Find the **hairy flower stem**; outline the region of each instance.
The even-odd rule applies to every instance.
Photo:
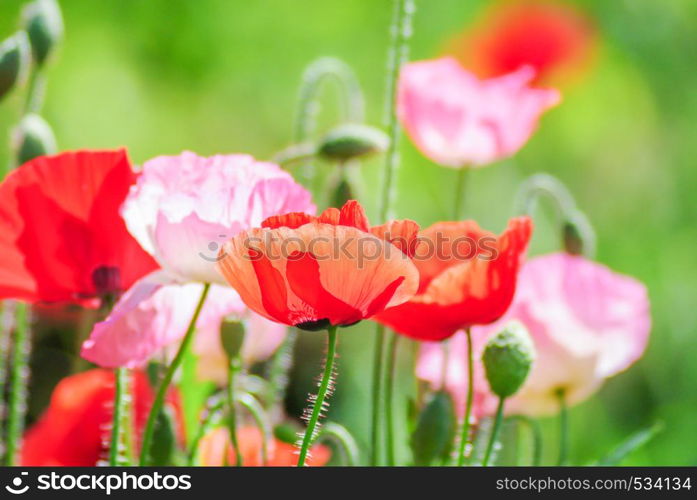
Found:
[[[181,364],[184,358],[186,352],[193,339],[194,334],[197,321],[204,303],[206,299],[210,288],[210,284],[206,283],[201,294],[200,298],[181,344],[173,360],[167,369],[161,381],[151,408],[143,435],[142,446],[140,456],[140,465],[143,466],[147,465],[151,443],[157,419],[159,414],[162,410],[165,400],[168,388],[178,368]]]
[[[127,429],[124,428],[127,420],[126,416],[129,408],[128,401],[129,374],[127,368],[119,368],[115,370],[115,390],[109,457],[109,466],[128,465],[128,459],[121,451],[125,445],[125,436]]]
[[[499,400],[495,418],[494,423],[489,440],[483,461],[481,466],[487,466],[489,462],[492,452],[496,443],[503,419],[503,414],[505,398],[501,397]]]
[[[394,183],[399,162],[399,153],[398,148],[401,131],[396,114],[396,99],[398,79],[401,68],[408,58],[409,46],[408,42],[412,34],[412,18],[415,7],[413,0],[395,0],[393,20],[390,29],[392,37],[388,51],[387,76],[385,98],[385,121],[390,141],[385,157],[383,184],[380,211],[380,221],[385,222],[392,212]],[[371,465],[377,465],[380,456],[379,435],[382,394],[382,365],[385,358],[385,331],[384,326],[378,324],[376,328],[376,337],[373,373],[372,415],[371,438],[372,445],[371,454]],[[393,384],[390,374],[386,383]]]
[[[18,465],[19,451],[24,424],[24,414],[26,409],[27,389],[29,373],[28,365],[29,355],[31,347],[27,306],[25,303],[17,302],[15,308],[15,325],[9,382],[9,396],[7,422],[7,437],[5,463],[9,466]]]
[[[567,465],[569,444],[569,432],[568,409],[566,401],[566,397],[564,389],[559,389],[556,394],[559,402],[560,413],[559,414],[559,452],[558,465],[562,466]]]
[[[465,412],[460,439],[460,444],[457,465],[462,467],[465,463],[467,446],[469,439],[469,432],[474,393],[473,389],[474,381],[474,363],[473,348],[470,327],[465,330],[467,341],[468,382],[468,386]]]
[[[399,336],[393,333],[389,337],[388,358],[388,364],[386,372],[387,377],[387,381],[385,385],[385,409],[386,433],[387,466],[395,466],[394,431],[394,417],[393,412],[394,400],[394,383],[396,379],[397,353]]]
[[[230,439],[235,455],[236,460],[235,465],[239,467],[243,466],[243,458],[238,441],[237,426],[237,379],[243,368],[238,354],[230,359],[228,372],[227,405],[227,420]]]
[[[328,337],[328,345],[325,366],[322,378],[312,411],[302,442],[297,467],[304,467],[310,446],[315,436],[315,429],[321,415],[324,403],[331,381],[337,341],[337,326],[332,325],[327,329]]]

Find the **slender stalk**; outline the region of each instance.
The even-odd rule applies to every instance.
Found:
[[[450,358],[450,344],[449,339],[442,340],[440,345],[442,352],[441,379],[440,390],[446,390],[447,381],[448,373]]]
[[[515,415],[514,419],[526,425],[530,431],[532,439],[532,466],[539,466],[541,462],[542,444],[542,432],[537,421],[529,417],[522,415]]]
[[[394,386],[396,378],[396,373],[398,345],[399,336],[392,332],[389,339],[388,356],[388,364],[386,372],[385,395],[385,409],[386,433],[387,466],[395,466],[394,431],[393,401],[394,395]]]
[[[487,466],[489,462],[492,452],[496,442],[503,418],[503,414],[505,398],[499,398],[499,401],[493,426],[483,461],[481,466]]]
[[[13,347],[11,357],[11,369],[9,381],[9,396],[7,422],[7,435],[5,465],[18,465],[19,451],[24,424],[24,414],[26,409],[27,389],[29,373],[28,364],[29,354],[31,345],[30,340],[27,305],[17,301],[15,309],[15,326]]]
[[[558,466],[567,465],[569,444],[569,432],[568,409],[566,402],[565,390],[559,389],[556,394],[558,399],[560,408],[559,419],[559,451]]]
[[[268,462],[268,458],[269,443],[272,437],[273,431],[272,424],[263,407],[259,401],[251,394],[247,393],[243,393],[237,396],[237,402],[251,415],[262,434],[261,457],[262,466],[266,466]]]
[[[235,455],[236,460],[235,465],[239,467],[243,466],[243,458],[238,441],[237,428],[237,376],[241,371],[241,363],[239,357],[235,356],[230,359],[228,374],[228,386],[227,395],[228,415],[227,413],[228,428],[231,442]]]
[[[370,465],[377,466],[381,458],[380,434],[382,417],[382,410],[383,406],[382,401],[383,370],[384,348],[386,334],[384,325],[377,324],[376,329],[373,367],[372,388],[372,409],[371,434],[371,454]]]
[[[167,391],[176,371],[181,364],[185,354],[193,338],[197,321],[210,288],[210,284],[206,283],[203,288],[200,298],[181,344],[173,360],[167,369],[160,383],[147,420],[143,436],[142,445],[140,456],[140,466],[148,465],[147,464],[151,442],[157,418],[164,404]]]
[[[380,221],[386,221],[389,217],[392,210],[394,183],[399,162],[398,146],[401,132],[396,113],[396,96],[399,73],[403,64],[407,60],[409,47],[408,42],[412,32],[412,18],[414,10],[414,0],[395,0],[393,20],[390,28],[392,36],[388,51],[388,57],[385,99],[385,121],[390,141],[385,157],[384,173],[380,212]],[[385,355],[385,331],[384,326],[377,324],[376,329],[376,339],[374,359],[372,397],[373,402],[371,436],[372,445],[371,456],[371,465],[377,465],[379,458],[379,435],[382,392],[382,366]]]
[[[317,440],[330,440],[334,441],[342,452],[345,463],[348,466],[357,466],[359,462],[359,451],[357,443],[351,434],[342,426],[333,422],[329,422],[324,425]]]
[[[23,111],[23,115],[31,113],[38,113],[42,107],[44,98],[46,83],[45,74],[43,68],[35,67],[31,70]]]
[[[113,413],[109,457],[109,466],[128,465],[124,460],[124,455],[120,453],[124,442],[125,430],[124,425],[128,408],[128,384],[129,374],[127,368],[119,368],[115,370],[115,389]]]
[[[269,390],[266,404],[268,410],[278,405],[282,405],[286,394],[286,388],[288,384],[288,375],[292,367],[293,361],[293,353],[299,332],[294,328],[290,328],[283,342],[274,355],[269,368],[268,378],[269,382]]]
[[[462,427],[458,457],[458,466],[463,466],[465,462],[467,445],[469,440],[469,431],[474,391],[473,392],[474,378],[474,371],[473,348],[470,327],[465,330],[467,341],[468,382],[468,386],[466,402],[465,414]]]
[[[457,176],[455,185],[454,204],[454,209],[453,216],[455,221],[460,220],[464,217],[465,207],[464,208],[465,203],[467,186],[467,182],[469,175],[470,167],[462,167],[457,172]]]
[[[199,445],[204,436],[220,421],[222,413],[226,404],[226,400],[221,398],[207,408],[202,417],[201,425],[199,427],[192,441],[189,449],[187,465],[192,466],[196,465]]]
[[[326,396],[330,387],[336,350],[337,338],[337,326],[330,326],[327,331],[328,335],[328,345],[326,362],[322,378],[312,411],[302,442],[297,467],[304,467],[310,446],[315,436],[315,430],[321,414]]]

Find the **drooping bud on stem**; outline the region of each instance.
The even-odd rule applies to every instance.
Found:
[[[16,86],[21,84],[24,80],[30,64],[30,51],[28,38],[25,32],[20,31],[0,44],[0,100]]]
[[[328,132],[321,140],[318,147],[318,155],[328,160],[344,162],[361,157],[382,152],[387,149],[389,142],[388,136],[381,130],[367,125],[355,124],[344,124],[336,127]]]
[[[25,28],[28,34],[35,63],[40,67],[45,63],[54,52],[63,35],[63,21],[60,8],[56,0],[36,0],[26,6],[23,13]]]
[[[15,147],[17,165],[21,165],[37,157],[54,154],[58,151],[54,133],[49,125],[41,116],[31,113],[24,117],[15,130],[13,140]]]

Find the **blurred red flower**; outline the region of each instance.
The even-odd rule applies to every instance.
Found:
[[[481,229],[474,221],[448,222],[437,223],[421,232],[414,260],[420,274],[419,291],[408,302],[385,310],[376,316],[376,320],[411,338],[427,341],[442,340],[451,336],[458,330],[495,321],[503,315],[510,305],[514,295],[519,267],[523,260],[532,231],[532,220],[526,216],[510,219],[507,229],[499,236]]]
[[[154,260],[145,252],[127,230],[118,210],[137,176],[132,170],[125,150],[113,151],[79,151],[38,158],[23,165],[8,175],[0,186],[0,299],[11,298],[33,302],[70,302],[95,305],[94,299],[108,295],[117,295],[126,290],[138,279],[158,267]]]
[[[67,377],[58,383],[52,394],[49,406],[40,419],[26,432],[22,449],[22,466],[93,466],[106,457],[108,450],[108,441],[112,416],[115,377],[113,370],[93,369],[88,371]],[[134,372],[132,379],[132,419],[136,432],[131,434],[139,437],[146,421],[153,397],[153,392],[145,374],[141,372]],[[171,394],[170,400],[177,408],[175,395]]]
[[[538,0],[508,0],[497,2],[487,10],[481,20],[471,30],[455,39],[448,48],[467,66],[486,77],[497,76],[512,72],[523,66],[532,66],[536,71],[536,82],[553,83],[558,84],[560,80],[576,75],[586,69],[590,61],[595,40],[595,29],[588,16],[575,7],[560,1]]]

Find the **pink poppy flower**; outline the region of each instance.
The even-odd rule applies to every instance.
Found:
[[[557,390],[564,390],[567,403],[571,405],[581,402],[597,391],[606,379],[624,370],[641,357],[647,345],[651,322],[646,286],[632,278],[615,273],[606,267],[581,257],[562,253],[556,253],[535,258],[526,263],[521,271],[514,300],[509,310],[498,322],[488,326],[474,327],[472,331],[476,346],[482,346],[488,336],[500,330],[505,323],[512,320],[519,320],[527,327],[535,344],[536,359],[530,374],[520,391],[507,401],[506,412],[539,415],[557,413],[559,406]],[[459,397],[464,397],[467,378],[463,376],[457,385],[457,378],[450,389]],[[465,356],[460,352],[455,352],[450,356],[451,362],[460,363],[460,369],[464,374]],[[489,391],[486,383],[480,376],[479,390]]]
[[[444,166],[459,168],[470,166],[479,167],[513,155],[525,144],[532,134],[542,113],[559,102],[561,96],[556,90],[531,88],[527,85],[534,77],[534,70],[530,67],[525,67],[504,76],[482,80],[466,70],[452,57],[410,63],[403,68],[400,76],[398,94],[398,115],[408,134],[423,154],[435,162]]]
[[[203,285],[191,283],[182,285],[169,283],[168,277],[162,270],[149,275],[138,282],[121,298],[105,321],[96,324],[89,338],[83,344],[81,356],[103,367],[110,368],[122,366],[132,368],[141,366],[167,346],[174,345],[183,338],[201,293]],[[259,360],[270,355],[284,338],[284,329],[248,311],[235,291],[226,287],[213,285],[196,324],[197,332],[194,349],[205,361],[200,364],[208,367],[202,378],[220,380],[222,374],[226,373],[226,358],[220,343],[220,327],[226,316],[237,320],[249,318],[249,339],[253,339],[243,349],[243,357],[248,361]]]
[[[220,155],[204,158],[190,152],[185,152],[178,156],[160,156],[146,162],[136,184],[131,190],[122,208],[122,214],[129,230],[146,250],[151,253],[163,268],[180,281],[208,282],[226,284],[215,268],[219,246],[242,231],[260,225],[263,220],[278,213],[297,212],[314,213],[315,207],[311,201],[311,195],[288,174],[275,164],[257,161],[249,155]]]

